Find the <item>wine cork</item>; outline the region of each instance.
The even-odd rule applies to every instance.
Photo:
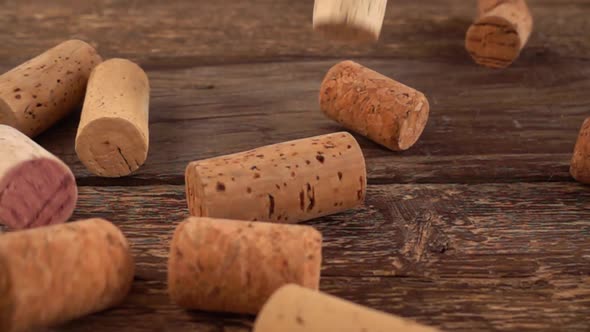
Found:
[[[62,43],[55,47],[0,76],[0,124],[4,124],[14,127],[30,137],[35,137],[53,125],[81,104],[83,99],[89,75],[93,68],[102,60],[93,47],[81,40],[71,40]]]
[[[327,294],[303,288],[296,285],[286,285],[274,293],[263,307],[254,324],[253,332],[317,332],[334,331],[345,332],[389,332],[393,331],[406,332],[437,332],[437,329],[424,326],[412,321],[384,313],[346,301]]]
[[[379,38],[383,23],[387,4],[387,0],[315,0],[313,16],[313,25],[314,29],[330,39],[343,41],[366,42],[376,42]]]
[[[318,289],[319,285],[321,261],[321,234],[310,226],[288,225],[205,218],[189,218],[177,227],[171,245],[168,266],[168,286],[170,295],[173,301],[183,307],[198,310],[255,314],[273,292],[285,284],[294,283],[312,289]]]
[[[4,125],[0,125],[0,223],[11,229],[19,229],[30,228],[65,222],[69,219],[75,207],[77,199],[77,188],[74,175],[67,165],[23,134],[14,128]]]
[[[111,59],[96,67],[90,76],[86,97],[76,138],[75,150],[80,159],[90,172],[103,177],[119,177],[127,175],[138,169],[145,161],[147,157],[149,144],[148,116],[149,110],[149,96],[150,90],[148,77],[139,66],[130,61],[122,59]]]
[[[130,289],[134,272],[134,265],[127,241],[119,229],[109,222],[101,219],[91,219],[83,221],[0,235],[0,332],[17,332],[54,326],[82,316],[103,310],[121,302]]]
[[[583,183],[590,184],[590,118],[587,118],[583,123],[576,142],[570,168],[570,174],[578,181]]]
[[[497,68],[505,68],[515,61],[526,44],[531,34],[533,27],[533,18],[525,0],[479,0],[478,18],[471,26],[468,30],[466,36],[466,48],[476,63],[486,67]]]
[[[366,190],[366,168],[363,154],[356,140],[349,133],[341,132],[267,146],[244,152],[190,163],[186,170],[186,188],[188,205],[191,215],[253,221],[266,221],[282,223],[295,223],[343,211],[358,206],[364,202]]]
[[[378,73],[352,61],[344,61],[337,64],[330,69],[322,82],[319,99],[321,109],[327,117],[338,122],[348,129],[356,132],[394,151],[408,150],[416,142],[422,133],[428,120],[429,112],[429,104],[427,99],[422,93]]]

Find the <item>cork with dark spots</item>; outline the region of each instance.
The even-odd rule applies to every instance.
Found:
[[[339,123],[348,129],[356,132],[394,151],[407,150],[416,143],[425,128],[429,115],[429,103],[424,94],[414,89],[352,61],[343,61],[333,66],[326,75],[321,85],[319,99],[321,111],[329,118]],[[335,150],[330,153],[340,152]]]
[[[583,123],[579,132],[576,144],[575,145],[573,154],[570,165],[570,175],[578,181],[586,184],[590,184],[590,118],[587,118]]]
[[[134,274],[134,262],[126,239],[119,229],[109,222],[102,219],[89,219],[76,222],[5,234],[0,237],[0,269],[7,273],[0,276],[0,294],[4,295],[0,301],[0,326],[3,332],[14,332],[39,329],[53,326],[118,305],[125,297],[130,289]]]
[[[321,262],[321,234],[312,227],[296,225],[283,225],[267,223],[193,217],[184,221],[177,227],[171,243],[167,269],[168,277],[168,291],[173,302],[184,308],[209,311],[256,314],[272,293],[284,285],[292,283],[314,290],[319,288]],[[202,264],[197,274],[191,266],[191,263],[197,261]],[[182,259],[176,254],[179,248],[182,252]]]
[[[102,60],[93,47],[81,40],[70,40],[62,43],[0,76],[0,124],[4,124],[14,127],[30,137],[35,137],[59,121],[81,104],[84,97],[87,82],[94,65],[68,76],[66,72],[77,68],[76,60],[86,64],[92,62],[98,63]],[[29,117],[27,113],[27,106],[38,102],[45,105],[53,105],[37,112],[35,117]],[[56,98],[67,93],[71,94],[68,99]],[[69,54],[71,59],[66,60],[60,57],[65,54]]]
[[[366,185],[362,184],[359,189],[358,179],[366,180],[366,168],[363,155],[356,140],[349,133],[336,133],[262,147],[257,149],[234,154],[190,163],[186,170],[186,189],[188,205],[191,215],[242,220],[256,220],[287,223],[294,223],[336,213],[353,208],[363,203]],[[281,154],[285,159],[279,167],[272,167],[274,159],[280,159]],[[341,152],[326,158],[326,150]],[[289,179],[282,186],[276,183],[277,179]],[[310,160],[318,160],[318,162],[306,163]],[[230,163],[221,163],[227,159]],[[335,174],[340,174],[337,180]]]
[[[479,0],[478,17],[468,30],[465,39],[465,45],[467,50],[475,62],[483,66],[494,68],[505,68],[509,66],[516,60],[527,43],[533,29],[533,18],[525,0]]]

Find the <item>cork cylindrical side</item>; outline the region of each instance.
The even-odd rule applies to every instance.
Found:
[[[0,253],[0,331],[11,331],[12,319],[14,312],[14,301],[15,301],[12,282],[11,275],[7,261]]]
[[[310,226],[284,225],[204,218],[189,218],[178,226],[171,243],[168,267],[168,288],[171,299],[182,307],[207,311],[245,313],[255,314],[274,291],[284,285],[292,283],[313,289],[319,288],[321,257],[321,234]]]
[[[584,121],[580,130],[574,150],[570,166],[570,174],[578,181],[586,184],[590,184],[590,118],[588,118]]]

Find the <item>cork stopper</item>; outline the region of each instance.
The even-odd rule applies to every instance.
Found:
[[[383,23],[387,4],[387,0],[315,0],[313,16],[313,28],[329,39],[341,41],[367,42],[376,42],[379,38]]]
[[[186,170],[186,188],[188,205],[191,215],[253,221],[268,221],[282,223],[295,223],[339,212],[356,207],[364,202],[366,190],[366,168],[363,154],[356,140],[349,133],[341,132],[267,146],[244,152],[190,163]]]
[[[420,92],[352,61],[343,61],[332,67],[326,75],[321,85],[319,99],[321,109],[327,117],[338,122],[348,129],[356,132],[394,151],[406,150],[415,144],[425,128],[429,114],[429,103],[425,96]]]
[[[575,146],[570,168],[570,174],[578,181],[586,184],[590,184],[590,118],[587,118],[583,123]]]
[[[172,300],[182,307],[199,310],[256,314],[271,294],[285,284],[294,283],[312,289],[319,289],[321,258],[321,234],[310,226],[288,225],[205,218],[189,218],[177,227],[171,245],[168,266],[168,288]]]
[[[263,307],[254,324],[254,332],[310,332],[343,331],[381,332],[386,331],[421,332],[437,332],[437,329],[424,326],[403,318],[381,312],[346,301],[327,294],[311,290],[295,285],[286,285],[274,293]]]
[[[102,61],[94,48],[85,42],[78,40],[69,40],[24,63],[8,72],[0,76],[0,123],[16,128],[29,137],[35,137],[53,125],[79,106],[82,102],[90,73],[94,67]]]
[[[0,223],[14,230],[38,227],[53,224],[62,223],[68,220],[72,214],[77,200],[77,188],[74,175],[67,165],[23,134],[14,128],[4,125],[0,125],[0,176]]]
[[[531,34],[533,27],[533,18],[525,0],[480,0],[478,10],[480,15],[475,22],[468,30],[466,36],[466,48],[476,63],[491,68],[506,68],[515,61],[526,44]]]
[[[3,332],[27,331],[44,327],[51,327],[108,308],[121,302],[130,289],[134,272],[134,265],[127,241],[119,229],[109,222],[101,219],[90,219],[82,221],[5,234],[0,237],[0,269],[4,272],[0,278],[0,293],[5,296],[0,297],[0,326]]]
[[[149,145],[149,131],[148,127],[149,109],[149,96],[150,90],[148,78],[144,71],[137,65],[130,61],[122,59],[111,59],[96,67],[90,78],[77,134],[75,147],[77,155],[90,172],[103,177],[119,177],[129,175],[143,165],[147,157]]]

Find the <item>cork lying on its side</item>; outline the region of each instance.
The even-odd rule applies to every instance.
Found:
[[[345,127],[358,133],[394,151],[406,150],[415,144],[425,128],[429,114],[429,104],[427,99],[422,93],[378,73],[352,61],[344,61],[337,64],[330,69],[322,82],[319,99],[321,109],[326,116],[340,123]]]
[[[590,184],[590,118],[587,118],[583,123],[575,146],[570,168],[570,174],[578,181],[583,183]]]
[[[5,234],[0,236],[0,332],[17,332],[54,326],[85,315],[103,310],[121,302],[130,289],[134,273],[134,263],[125,237],[116,226],[102,219],[91,219],[82,221]]]
[[[122,59],[111,59],[96,67],[91,75],[76,138],[75,150],[78,156],[84,165],[94,174],[105,177],[118,177],[127,175],[138,169],[145,161],[147,157],[149,144],[148,115],[149,111],[149,96],[150,90],[148,78],[144,71],[137,65],[130,61]]]
[[[476,62],[481,65],[493,68],[503,68],[507,67],[514,62],[526,44],[531,34],[533,27],[533,18],[525,0],[479,0],[478,18],[471,26],[468,30],[466,36],[466,48]]]
[[[75,207],[77,199],[77,188],[75,179],[73,174],[67,165],[23,134],[14,128],[4,125],[0,125],[0,223],[5,225],[12,229],[20,229],[36,227],[65,222],[69,219]]]
[[[330,39],[347,41],[368,42],[374,42],[378,40],[382,28],[387,4],[387,0],[315,0],[313,16],[313,28],[318,31]]]
[[[172,300],[183,307],[200,310],[255,314],[274,291],[285,284],[294,283],[312,289],[318,289],[319,285],[321,261],[321,234],[311,226],[285,225],[204,218],[189,218],[177,227],[171,244],[168,267],[168,288]]]
[[[191,215],[254,221],[269,221],[283,223],[293,223],[339,212],[358,206],[364,202],[366,187],[366,169],[363,154],[356,140],[349,133],[341,132],[267,146],[244,152],[190,163],[186,170],[186,189],[188,205]]]
[[[75,40],[69,40],[28,61],[0,76],[0,124],[4,124],[14,127],[30,137],[36,136],[50,127],[82,103],[89,75],[95,65],[99,64],[102,60],[93,47],[83,41]]]
[[[294,285],[286,285],[274,293],[263,307],[255,322],[253,332],[323,332],[328,331],[351,332],[389,332],[393,331],[408,332],[437,332],[437,329],[424,326],[409,320],[361,306],[323,293],[310,290]]]

